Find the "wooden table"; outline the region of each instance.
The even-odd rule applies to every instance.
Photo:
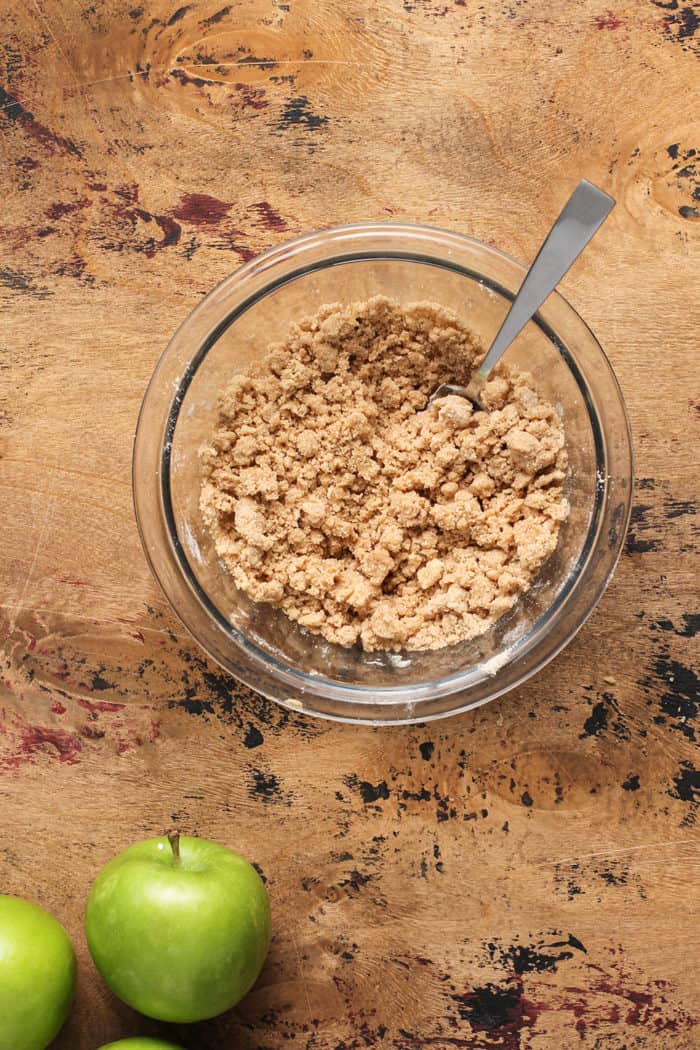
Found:
[[[0,73],[3,164],[0,388],[2,647],[0,722],[0,887],[47,905],[68,927],[79,956],[78,1000],[57,1048],[89,1050],[120,1035],[164,1031],[113,1000],[92,969],[81,928],[85,894],[100,865],[128,843],[175,826],[237,847],[265,871],[274,911],[274,944],[257,988],[230,1016],[171,1034],[187,1048],[350,1050],[362,1047],[628,1050],[700,1047],[697,806],[700,796],[694,721],[697,711],[697,518],[700,127],[692,122],[691,94],[699,88],[700,8],[691,0],[549,0],[193,0],[180,6],[148,0],[6,0]],[[615,195],[617,210],[562,287],[607,348],[628,401],[637,449],[636,503],[625,555],[596,614],[562,655],[526,686],[474,713],[429,726],[375,730],[331,725],[289,715],[232,681],[203,656],[165,605],[141,553],[130,502],[130,455],[137,412],[149,375],[172,331],[212,285],[253,254],[309,228],[366,218],[419,220],[467,232],[526,260],[580,175]]]

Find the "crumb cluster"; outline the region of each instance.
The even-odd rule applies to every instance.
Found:
[[[202,452],[201,511],[220,558],[238,586],[255,601],[272,603],[301,625],[344,647],[358,643],[367,650],[436,649],[482,633],[526,591],[556,546],[559,528],[569,509],[562,492],[567,466],[563,425],[553,406],[539,395],[530,376],[501,364],[483,390],[481,411],[459,396],[450,396],[427,405],[429,395],[442,382],[467,383],[484,350],[453,313],[430,303],[403,306],[378,296],[366,302],[328,305],[293,327],[284,342],[271,345],[263,361],[233,379],[220,400],[219,418],[210,443]]]

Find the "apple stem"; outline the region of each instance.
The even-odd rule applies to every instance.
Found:
[[[180,835],[178,832],[167,835],[176,865],[180,863]]]

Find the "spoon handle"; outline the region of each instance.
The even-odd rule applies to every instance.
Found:
[[[485,380],[508,347],[554,289],[601,225],[615,204],[614,199],[587,181],[582,179],[558,217],[528,271],[503,323],[477,373],[480,380]]]

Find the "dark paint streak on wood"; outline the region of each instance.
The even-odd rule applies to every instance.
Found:
[[[178,81],[182,87],[192,83],[195,87],[202,88],[211,82],[199,77],[194,77],[188,74],[183,69],[175,69],[170,71],[170,76]]]
[[[673,779],[674,787],[668,792],[672,797],[685,802],[694,803],[700,802],[700,770],[697,770],[690,761],[684,760],[680,762],[679,772]]]
[[[369,781],[360,781],[357,776],[352,775],[345,778],[345,783],[350,787],[358,791],[364,803],[369,804],[389,799],[389,790],[385,779],[373,786]]]
[[[51,151],[57,148],[78,158],[82,156],[80,149],[73,141],[57,134],[35,119],[34,115],[0,85],[0,119],[20,127],[37,142],[46,147]]]
[[[185,15],[191,8],[192,5],[186,5],[177,9],[173,14],[168,20],[166,24],[167,26],[171,26],[175,24],[182,19]]]
[[[240,92],[240,99],[243,106],[250,109],[259,110],[269,107],[269,103],[266,97],[266,93],[264,88],[255,88],[248,84],[240,82],[233,85],[236,90]]]
[[[252,782],[249,789],[249,794],[254,798],[258,798],[267,804],[272,804],[283,800],[283,797],[279,780],[274,773],[255,768],[251,770]]]
[[[38,299],[46,299],[54,295],[49,289],[42,285],[37,285],[32,277],[9,269],[0,269],[0,285],[8,288],[14,291],[26,293],[31,296]]]
[[[279,63],[274,59],[266,57],[260,57],[250,54],[239,60],[237,64],[240,66],[250,65],[259,67],[263,70],[276,69]]]
[[[80,730],[81,735],[87,739],[94,740],[99,740],[104,738],[106,734],[104,730],[98,728],[91,724],[89,724],[82,727]]]
[[[411,800],[421,802],[432,802],[432,796],[426,787],[421,787],[420,791],[411,791],[404,789],[401,794],[401,798],[406,801]]]
[[[338,883],[339,888],[345,889],[348,888],[357,892],[374,878],[374,876],[362,873],[356,870],[352,870],[348,878],[343,880]]]
[[[79,698],[76,703],[84,709],[91,712],[112,713],[122,711],[126,705],[122,703],[103,701],[94,701],[83,698]]]
[[[287,231],[287,224],[283,217],[276,212],[269,203],[265,201],[253,203],[252,208],[260,215],[260,224],[269,229],[279,232]]]
[[[697,500],[693,499],[684,500],[678,499],[669,499],[664,506],[663,512],[665,517],[670,520],[686,516],[695,516],[697,513]]]
[[[635,504],[632,509],[629,532],[627,537],[626,546],[627,553],[645,553],[662,549],[662,535],[666,522],[685,517],[697,516],[697,501],[693,499],[679,499],[669,495],[663,499],[660,507],[639,503]]]
[[[485,946],[489,959],[499,965],[511,974],[520,975],[527,973],[535,973],[556,972],[559,963],[573,958],[574,952],[570,949],[587,954],[587,949],[579,939],[570,933],[565,940],[541,941],[534,944],[514,944],[506,947],[491,941]],[[558,931],[552,931],[550,936],[559,936]]]
[[[499,1039],[498,1045],[505,1050],[520,1050],[521,1045],[520,1034],[523,1028],[528,1027],[536,1020],[539,1012],[538,1007],[523,996],[523,983],[521,978],[515,978],[502,984],[488,983],[480,987],[476,987],[461,995],[451,995],[452,1000],[457,1006],[460,1020],[468,1022],[475,1033],[493,1032]]]
[[[583,1017],[586,1009],[584,1004],[589,1000],[590,990],[617,998],[616,1009],[610,1019],[616,1024],[621,1018],[627,1026],[636,1026],[659,1033],[663,1031],[677,1031],[680,1026],[689,1027],[694,1024],[693,1018],[682,1009],[676,1010],[673,1015],[667,1010],[668,1002],[663,992],[668,983],[660,979],[653,982],[653,987],[640,988],[626,986],[630,976],[608,972],[596,964],[591,963],[586,967],[591,975],[588,988],[574,989],[566,989],[571,992],[578,992],[581,997],[578,1004],[577,1016]],[[571,1010],[571,1004],[565,1004]],[[623,1008],[627,1012],[622,1015]]]
[[[105,668],[101,668],[101,670],[95,673],[92,677],[92,689],[99,691],[115,688],[114,684],[105,679],[100,672]]]
[[[172,218],[162,215],[153,215],[153,218],[164,234],[162,240],[154,245],[154,250],[165,248],[179,243],[181,232],[181,228]],[[150,253],[146,252],[147,256]]]
[[[163,237],[159,240],[150,237],[142,250],[147,257],[152,257],[159,250],[179,243],[181,233],[181,229],[178,223],[168,216],[152,214],[142,209],[136,209],[135,214],[146,222],[155,221],[163,233]]]
[[[172,216],[181,221],[200,226],[210,226],[218,224],[227,216],[232,206],[232,202],[225,202],[207,194],[199,193],[185,193],[177,207],[172,212]]]
[[[630,519],[630,527],[626,539],[625,548],[627,553],[646,553],[658,550],[660,546],[660,541],[656,539],[641,539],[637,536],[638,531],[644,531],[653,527],[646,516],[652,509],[651,505],[645,504],[635,504],[632,508]]]
[[[594,24],[598,30],[614,30],[623,25],[623,21],[612,10],[608,10],[603,14],[599,15],[594,18]]]
[[[678,15],[670,16],[667,21],[668,27],[679,26],[676,35],[679,39],[683,39],[693,37],[700,26],[700,18],[693,8],[689,7],[683,7]]]
[[[628,881],[628,871],[624,869],[618,871],[611,866],[596,873],[607,885],[614,886],[626,885]]]
[[[19,737],[19,748],[16,754],[6,758],[0,759],[0,766],[9,769],[18,769],[21,765],[33,762],[37,755],[45,754],[57,758],[61,763],[70,764],[76,764],[79,760],[79,755],[82,749],[79,739],[69,732],[36,725],[26,725],[21,727]]]
[[[594,705],[591,713],[584,723],[583,732],[579,735],[579,739],[583,739],[587,737],[597,736],[608,727],[608,707],[604,702],[600,701]]]
[[[656,659],[653,669],[654,674],[663,684],[665,689],[660,698],[660,709],[662,714],[679,720],[671,727],[680,731],[690,740],[695,740],[694,728],[690,723],[697,718],[700,701],[700,681],[694,671],[676,660],[670,659],[665,651]]]
[[[168,700],[168,708],[179,709],[190,715],[217,719],[228,725],[234,725],[244,736],[250,724],[258,725],[261,732],[279,733],[291,730],[302,738],[313,738],[324,731],[318,721],[309,719],[301,714],[294,714],[260,695],[249,690],[223,671],[214,670],[207,660],[192,650],[179,649],[180,669],[177,677],[170,687],[181,693],[180,698]]]
[[[662,618],[653,622],[651,626],[652,630],[657,629],[666,632],[671,632],[679,637],[686,638],[694,638],[700,629],[700,614],[690,613],[684,613],[682,616],[683,625],[677,628],[671,620]]]
[[[664,16],[662,25],[666,35],[679,43],[683,50],[699,53],[700,49],[695,36],[700,26],[700,16],[694,6],[687,5],[681,8],[678,2],[672,2],[667,4],[652,0],[656,6],[674,12]]]
[[[307,96],[299,96],[289,100],[285,105],[280,115],[277,127],[281,130],[286,130],[292,128],[304,128],[310,131],[316,131],[328,124],[329,120],[327,116],[314,113],[309,100]]]
[[[57,202],[49,206],[45,213],[48,218],[54,221],[80,210],[84,209],[89,206],[91,202],[85,199],[72,202]]]
[[[207,26],[215,24],[221,21],[232,11],[232,5],[227,5],[211,16],[203,20],[201,24]]]
[[[259,747],[264,743],[264,739],[263,735],[258,728],[250,724],[243,739],[244,746],[249,749],[253,749]]]
[[[389,799],[389,793],[386,781],[382,781],[376,785],[373,785],[368,782],[362,781],[359,786],[362,799],[364,803],[373,803],[383,799]]]
[[[660,550],[660,541],[654,540],[638,540],[635,533],[630,532],[626,538],[625,549],[626,553],[631,554],[642,554]]]

